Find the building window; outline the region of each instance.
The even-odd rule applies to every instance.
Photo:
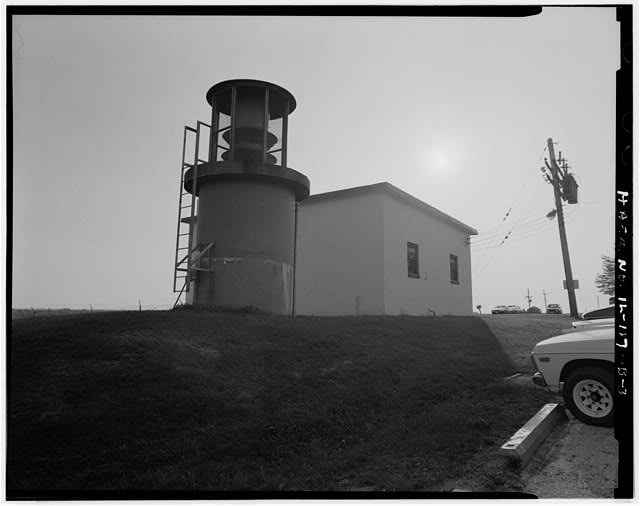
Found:
[[[458,271],[458,259],[457,255],[450,254],[450,280],[452,284],[459,284]]]
[[[407,254],[408,276],[410,277],[419,278],[419,264],[418,245],[414,243],[408,242],[407,245]]]

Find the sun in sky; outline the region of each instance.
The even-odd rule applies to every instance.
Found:
[[[455,161],[453,151],[444,144],[430,145],[425,149],[424,154],[426,169],[429,175],[443,179],[451,175],[455,170]]]

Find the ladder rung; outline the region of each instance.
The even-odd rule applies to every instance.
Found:
[[[178,271],[185,272],[188,270],[184,268],[177,268],[176,270]]]
[[[188,206],[182,206],[181,209],[184,209],[192,207],[191,205],[186,205]]]
[[[180,250],[188,249],[188,246],[184,247],[181,247],[177,249]]]
[[[184,233],[178,235],[180,236],[184,236],[189,235],[189,232]]]

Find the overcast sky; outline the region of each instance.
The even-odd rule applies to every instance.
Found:
[[[267,80],[287,88],[299,104],[289,119],[289,166],[307,175],[315,193],[387,181],[479,230],[472,242],[473,302],[487,312],[494,304],[526,304],[527,288],[534,298],[532,304],[543,307],[543,288],[548,300],[569,310],[557,223],[544,217],[554,207],[553,192],[540,173],[548,136],[567,159],[578,182],[580,203],[566,208],[567,232],[574,276],[581,283],[577,296],[579,312],[597,305],[595,281],[603,254],[614,255],[615,72],[619,65],[619,28],[614,7],[553,7],[528,18],[437,18],[17,16],[13,18],[13,98],[14,102],[13,241],[13,307],[138,308],[164,308],[173,305],[172,283],[183,125],[211,119],[204,93],[216,82],[237,78]]]

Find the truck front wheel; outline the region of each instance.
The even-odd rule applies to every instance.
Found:
[[[574,416],[583,422],[594,425],[605,426],[612,426],[614,414],[613,397],[613,375],[606,370],[596,367],[584,367],[571,373],[564,384],[563,393],[565,404]]]

